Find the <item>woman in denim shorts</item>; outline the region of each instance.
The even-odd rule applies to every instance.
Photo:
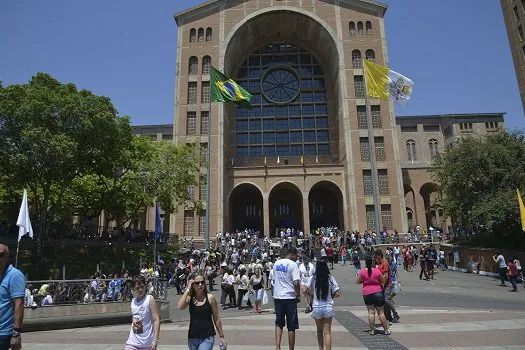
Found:
[[[381,273],[381,271],[377,268],[373,267],[373,261],[371,256],[365,256],[365,268],[359,271],[356,283],[363,285],[362,292],[364,301],[368,311],[368,319],[370,328],[369,333],[371,335],[375,335],[375,313],[377,312],[380,321],[384,329],[384,334],[389,335],[388,323],[385,316],[384,311],[385,299],[382,287],[386,282],[387,276]]]
[[[317,336],[319,348],[331,350],[331,329],[332,319],[334,315],[333,307],[334,303],[333,299],[340,296],[339,287],[335,279],[331,274],[326,261],[320,260],[316,262],[315,274],[309,277],[307,284],[307,291],[310,295],[313,301],[312,308],[312,316],[315,320],[317,328]]]

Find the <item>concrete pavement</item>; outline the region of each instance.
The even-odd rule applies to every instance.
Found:
[[[400,271],[402,291],[395,299],[401,319],[400,323],[392,325],[390,338],[379,333],[372,337],[367,334],[366,310],[363,304],[359,285],[355,284],[355,272],[352,266],[337,265],[333,273],[341,287],[342,297],[336,300],[337,313],[332,326],[333,349],[384,349],[388,350],[401,349],[434,350],[456,349],[461,350],[479,349],[484,350],[525,349],[525,289],[520,285],[520,293],[510,293],[510,287],[498,287],[499,280],[488,277],[448,271],[437,273],[436,280],[421,281],[415,272]],[[129,325],[108,326],[28,333],[23,335],[24,349],[103,349],[107,350],[122,349],[129,331]],[[228,348],[232,350],[258,349],[274,349],[274,314],[270,311],[259,315],[252,312],[229,309],[221,312]],[[175,310],[174,305],[178,299],[174,292],[171,296],[173,324],[162,324],[159,349],[187,349],[186,343],[188,323],[188,311]],[[297,332],[296,349],[317,350],[315,324],[309,315],[299,312],[300,328]],[[282,344],[288,345],[285,331]]]

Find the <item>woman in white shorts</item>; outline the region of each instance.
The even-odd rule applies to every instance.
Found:
[[[261,313],[262,311],[262,301],[265,288],[264,287],[264,282],[262,272],[262,268],[258,267],[254,270],[255,274],[251,276],[250,281],[251,286],[255,296],[255,308],[257,313]]]
[[[312,308],[312,316],[315,320],[317,329],[317,333],[318,345],[320,349],[331,350],[331,325],[334,314],[333,307],[334,303],[333,298],[336,298],[340,296],[339,287],[335,279],[331,274],[326,261],[320,260],[316,262],[315,275],[311,276],[310,277],[307,284],[308,292],[311,296],[313,301]]]

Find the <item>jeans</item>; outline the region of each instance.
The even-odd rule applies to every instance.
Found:
[[[517,290],[517,275],[511,276],[513,275],[509,276],[509,278],[513,288],[513,290]]]
[[[192,338],[188,339],[188,349],[191,350],[212,350],[213,348],[214,343],[215,339],[212,335],[211,337],[205,338]]]
[[[387,319],[391,320],[393,318],[398,317],[398,314],[393,301],[393,295],[392,297],[393,291],[393,287],[387,286],[385,289],[385,301],[386,305],[388,305],[385,309],[385,314],[387,318]],[[388,316],[387,313],[387,309],[388,311]],[[392,313],[392,315],[389,314]]]
[[[7,350],[10,348],[11,336],[0,335],[0,350]]]
[[[499,274],[502,286],[503,284],[504,286],[506,279],[507,267],[500,267],[499,270]]]

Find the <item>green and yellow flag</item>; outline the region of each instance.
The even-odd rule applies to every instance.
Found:
[[[231,102],[245,108],[251,108],[250,102],[252,95],[235,82],[213,67],[211,68],[210,76],[211,74],[210,92],[211,102]]]
[[[517,189],[517,194],[520,212],[520,216],[521,222],[522,230],[525,231],[525,207],[522,198],[520,194],[519,189]]]

